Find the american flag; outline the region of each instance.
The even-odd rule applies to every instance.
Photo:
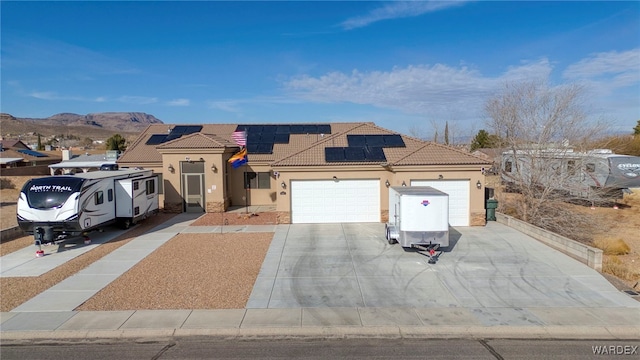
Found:
[[[234,133],[233,131],[232,137],[236,144],[238,144],[240,146],[246,146],[247,142],[247,135],[246,131],[235,131]]]

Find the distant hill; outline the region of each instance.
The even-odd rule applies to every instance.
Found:
[[[163,122],[152,115],[138,112],[106,112],[83,115],[68,113],[61,113],[45,118],[18,118],[6,113],[0,113],[0,129],[2,136],[11,137],[36,132],[46,136],[52,136],[61,134],[74,135],[83,138],[88,137],[94,139],[105,139],[117,133],[126,137],[138,134],[150,124],[163,124]]]

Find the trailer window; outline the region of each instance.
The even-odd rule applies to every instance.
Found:
[[[512,162],[510,161],[506,161],[505,164],[505,172],[511,173],[512,171]]]
[[[253,172],[244,172],[244,184],[245,188],[256,189],[271,189],[270,185],[271,181],[269,172],[261,172],[257,173]]]
[[[595,164],[593,163],[587,163],[585,167],[585,171],[591,173],[595,172]]]
[[[139,183],[138,181],[134,181],[133,184],[133,188],[134,190],[138,190],[139,188]]]
[[[112,202],[113,200],[113,189],[108,189],[107,195],[108,199],[108,202]]]
[[[153,179],[149,180],[146,180],[145,186],[146,188],[146,193],[147,195],[151,195],[155,193],[155,183]]]
[[[96,192],[94,196],[95,196],[95,205],[99,205],[103,203],[104,201],[104,196],[103,191],[100,191]]]

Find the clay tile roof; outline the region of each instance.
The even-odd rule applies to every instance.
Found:
[[[221,148],[237,146],[236,144],[224,138],[212,134],[194,133],[156,146],[156,149],[187,149],[200,148],[198,149],[207,148]]]
[[[331,134],[290,134],[289,144],[274,144],[273,154],[248,154],[249,161],[265,163],[275,166],[323,166],[375,164],[379,162],[325,162],[325,147],[348,147],[347,135],[352,134],[364,135],[381,134],[398,134],[392,131],[382,128],[371,122],[358,122],[356,123],[331,123]],[[151,124],[147,128],[119,159],[118,163],[136,163],[161,162],[162,158],[157,149],[193,149],[237,147],[231,136],[238,124],[202,124],[202,130],[198,133],[191,134],[162,144],[154,145],[146,145],[147,140],[154,134],[167,134],[174,125],[160,124]],[[388,147],[383,149],[388,163],[392,165],[422,165],[489,164],[486,160],[455,148],[439,144],[422,141],[409,136],[401,135],[406,147]]]

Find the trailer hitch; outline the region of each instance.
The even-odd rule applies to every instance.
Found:
[[[442,252],[439,248],[440,244],[429,244],[428,246],[424,246],[417,244],[412,244],[412,248],[413,247],[419,250],[418,253],[425,256],[429,259],[428,262],[430,264],[436,264],[437,261]]]

